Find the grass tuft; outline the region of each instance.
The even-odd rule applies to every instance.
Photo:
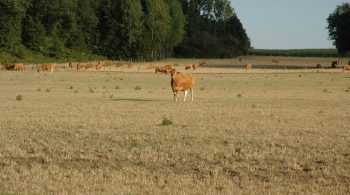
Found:
[[[141,90],[141,88],[138,84],[134,89],[135,90]]]
[[[164,117],[162,121],[162,125],[164,126],[168,126],[173,124],[172,120],[166,117]]]
[[[23,96],[21,95],[17,95],[16,98],[17,101],[19,101],[23,99]]]

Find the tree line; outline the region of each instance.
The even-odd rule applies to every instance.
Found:
[[[199,57],[208,58],[217,57],[221,58],[230,57],[246,54],[250,44],[249,39],[229,0],[0,0],[0,51],[9,53],[23,59],[28,52],[57,59],[66,58],[77,53],[101,55],[113,59],[134,59],[155,60],[173,56],[186,57]]]

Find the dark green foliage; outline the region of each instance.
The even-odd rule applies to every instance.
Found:
[[[329,38],[334,41],[334,44],[338,50],[339,54],[345,54],[350,52],[350,4],[348,3],[344,3],[341,5],[337,6],[336,10],[332,13],[330,15],[327,19],[328,22]]]
[[[228,0],[207,1],[191,0],[193,1],[182,0],[183,7],[186,17],[186,35],[183,42],[175,49],[176,55],[185,57],[224,58],[237,56],[247,53],[247,50],[250,46],[250,41],[240,21],[236,15]]]
[[[164,117],[162,121],[162,125],[165,126],[172,125],[173,124],[172,120],[166,117]]]
[[[94,0],[0,0],[0,44],[1,62],[20,61],[25,59],[29,62],[34,61],[44,61],[48,59],[64,59],[89,60],[90,57],[94,59],[103,56],[114,59],[154,60],[172,56],[205,57],[230,57],[246,53],[247,49],[250,45],[249,40],[239,20],[235,14],[228,0],[208,0],[204,1],[194,0]]]

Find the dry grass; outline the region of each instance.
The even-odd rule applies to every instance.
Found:
[[[88,72],[65,71],[61,70],[52,74],[38,74],[34,71],[14,72],[1,71],[0,94],[0,193],[47,194],[51,193],[68,194],[231,194],[239,193],[248,194],[270,193],[275,194],[349,194],[350,172],[350,91],[350,74],[328,73],[266,74],[262,72],[258,74],[214,74],[212,70],[200,69],[211,74],[196,74],[195,101],[174,103],[170,87],[170,76],[151,73]],[[161,125],[165,118],[171,120],[172,125]],[[25,97],[20,101],[15,100],[18,93]],[[140,90],[135,90],[135,86],[139,86]]]

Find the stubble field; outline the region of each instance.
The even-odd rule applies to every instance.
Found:
[[[174,103],[170,85],[170,76],[148,72],[87,71],[81,72],[60,69],[52,74],[27,70],[22,72],[0,71],[0,193],[46,194],[50,193],[69,194],[251,194],[271,193],[276,194],[296,193],[301,194],[350,194],[350,74],[335,72],[309,73],[277,73],[251,72],[219,74],[204,68],[194,74],[196,81],[193,101]],[[161,125],[164,119],[170,120],[173,124]]]

